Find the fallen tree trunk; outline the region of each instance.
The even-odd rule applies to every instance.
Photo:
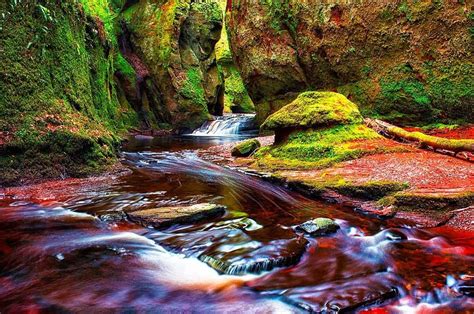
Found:
[[[427,146],[431,147],[435,150],[445,150],[453,152],[456,154],[460,152],[474,152],[474,139],[448,139],[429,135],[419,132],[410,132],[380,120],[367,118],[365,121],[368,126],[384,136],[394,137],[400,139],[412,142],[416,142],[423,146],[427,147]]]

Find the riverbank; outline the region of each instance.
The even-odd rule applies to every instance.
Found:
[[[474,179],[472,155],[467,154],[457,157],[421,149],[412,144],[405,144],[386,139],[378,140],[359,140],[357,145],[375,149],[380,149],[385,152],[365,156],[352,160],[338,163],[330,167],[321,169],[283,169],[273,168],[261,163],[255,158],[235,158],[230,155],[233,144],[216,146],[200,152],[201,156],[223,165],[228,166],[288,187],[310,197],[338,203],[347,206],[364,215],[376,216],[383,219],[396,218],[406,220],[408,224],[424,228],[448,226],[467,231],[474,231]],[[429,134],[449,138],[472,138],[474,126],[465,126],[458,129],[444,130],[432,130]],[[274,137],[268,136],[258,138],[263,147],[273,145]]]

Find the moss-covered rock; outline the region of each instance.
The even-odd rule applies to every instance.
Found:
[[[229,43],[226,24],[224,19],[224,28],[223,26],[221,37],[219,41],[216,45],[216,57],[219,69],[222,74],[224,81],[224,108],[225,112],[242,113],[251,113],[255,112],[255,108],[243,82],[240,74],[234,63],[231,50]],[[224,15],[226,14],[226,8],[227,0],[220,0],[219,2]]]
[[[276,145],[261,148],[256,154],[258,164],[262,167],[276,169],[326,168],[340,162],[358,158],[367,155],[385,152],[385,148],[378,148],[371,145],[364,145],[361,140],[367,141],[378,140],[382,137],[376,133],[376,132],[362,124],[354,124],[350,125],[341,125],[315,130],[297,131],[290,134],[284,141],[275,143]]]
[[[301,94],[292,102],[267,118],[261,128],[271,130],[291,129],[295,130],[310,129],[315,129],[340,124],[350,124],[361,123],[363,119],[356,105],[350,101],[344,96],[340,94],[332,92],[306,92]]]
[[[302,231],[309,234],[313,236],[321,236],[330,234],[336,232],[340,228],[338,224],[333,220],[328,218],[317,218],[306,222],[296,227],[297,230]]]
[[[240,143],[233,147],[231,154],[235,157],[248,157],[255,153],[261,146],[260,142],[256,139],[251,139]]]
[[[86,175],[107,169],[114,161],[120,133],[137,124],[137,115],[127,103],[120,103],[114,79],[115,46],[113,42],[113,28],[96,16],[95,10],[103,8],[99,2],[96,7],[86,7],[75,1],[58,1],[27,2],[7,1],[0,2],[0,56],[2,63],[0,70],[0,130],[1,134],[0,185],[14,185],[39,178],[51,178]]]
[[[474,65],[472,61],[473,42],[472,37],[473,22],[471,6],[465,1],[414,1],[398,0],[388,3],[381,1],[349,2],[308,0],[261,1],[240,0],[233,1],[228,18],[229,37],[235,60],[259,115],[269,115],[279,108],[268,110],[267,102],[291,92],[300,92],[308,90],[336,90],[357,103],[364,115],[407,123],[458,119],[469,122],[474,119]]]

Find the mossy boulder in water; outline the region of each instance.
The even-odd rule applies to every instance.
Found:
[[[285,140],[289,134],[296,130],[317,129],[333,125],[362,123],[363,119],[356,105],[340,94],[332,92],[306,92],[299,95],[295,100],[267,118],[262,127],[263,129],[274,130],[276,135],[276,142],[279,143]]]
[[[317,218],[299,225],[296,229],[302,231],[309,234],[313,236],[318,236],[330,234],[335,232],[339,229],[339,225],[331,219],[327,218]]]
[[[238,144],[234,147],[233,148],[231,154],[235,157],[248,157],[250,156],[258,150],[261,146],[260,142],[256,139],[251,139],[246,141],[245,141]]]
[[[220,216],[224,213],[226,206],[204,203],[190,206],[163,207],[143,210],[127,213],[128,218],[132,221],[147,226],[152,226],[158,228],[162,228],[170,226],[174,224],[186,224],[195,222]]]

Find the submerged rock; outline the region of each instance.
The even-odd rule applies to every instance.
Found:
[[[318,236],[330,234],[336,232],[340,228],[338,224],[331,219],[327,218],[317,218],[306,222],[296,227],[297,230],[302,231],[309,234],[313,236]]]
[[[260,142],[256,139],[251,139],[240,143],[233,147],[231,154],[235,157],[248,157],[250,156],[258,150],[261,146]]]
[[[216,217],[223,214],[226,208],[225,206],[207,203],[203,203],[190,206],[163,207],[137,211],[126,214],[131,221],[147,226],[151,226],[159,228],[163,227],[167,227],[174,224],[183,224],[196,222],[202,220]]]
[[[242,245],[236,245],[234,250],[228,250],[229,244],[225,243],[220,246],[210,248],[205,252],[199,256],[199,259],[218,271],[224,273],[231,275],[241,275],[251,273],[258,274],[262,272],[269,271],[275,268],[292,266],[298,263],[306,250],[307,240],[303,238],[295,238],[287,240],[277,240],[258,247],[258,248],[253,247],[247,243],[242,243]]]

